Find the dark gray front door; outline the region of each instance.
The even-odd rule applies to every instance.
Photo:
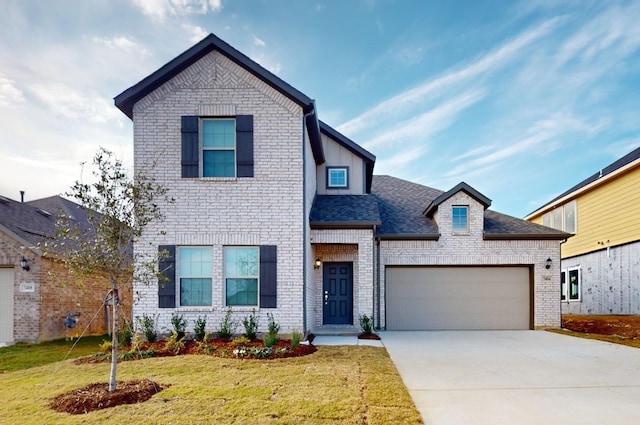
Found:
[[[353,263],[348,262],[334,263],[328,262],[323,264],[323,324],[353,324]]]

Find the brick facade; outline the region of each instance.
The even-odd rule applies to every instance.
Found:
[[[305,210],[303,200],[304,183],[303,164],[303,113],[301,107],[224,56],[214,50],[135,104],[134,111],[134,147],[135,169],[157,179],[158,183],[169,189],[176,203],[162,206],[167,219],[148,227],[142,241],[135,246],[135,251],[151,258],[159,245],[205,245],[213,248],[212,307],[164,309],[158,308],[157,284],[145,285],[138,282],[135,286],[134,316],[158,316],[158,329],[167,332],[171,329],[170,319],[173,312],[184,315],[190,327],[198,316],[206,316],[208,330],[215,330],[226,311],[223,289],[223,247],[231,245],[277,245],[277,309],[258,309],[261,332],[267,328],[267,313],[272,313],[284,332],[303,329],[303,276]],[[181,137],[180,120],[182,115],[219,116],[254,115],[254,178],[181,178]],[[252,308],[234,307],[234,319],[240,320],[251,312]]]

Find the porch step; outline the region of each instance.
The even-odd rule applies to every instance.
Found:
[[[317,336],[356,336],[361,333],[360,329],[353,327],[328,327],[326,326],[321,328],[317,328],[311,331],[311,333]]]

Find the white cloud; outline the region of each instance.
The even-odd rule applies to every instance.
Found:
[[[367,149],[373,149],[379,146],[391,146],[409,142],[425,144],[428,138],[432,135],[446,128],[452,124],[459,113],[481,100],[485,94],[483,90],[474,90],[462,94],[441,104],[436,107],[408,120],[401,122],[379,134],[372,139],[366,141],[362,145]]]
[[[144,14],[162,22],[168,15],[178,16],[194,14],[206,14],[210,12],[216,12],[222,9],[222,0],[134,0],[134,4],[141,9]]]
[[[23,91],[16,86],[14,81],[8,78],[2,74],[0,74],[0,106],[11,106],[20,103],[24,102],[24,96]]]
[[[261,47],[265,47],[266,45],[266,43],[261,39],[254,35],[253,36],[253,44],[256,46]]]
[[[387,121],[414,108],[416,104],[423,101],[429,96],[434,97],[440,95],[443,90],[452,86],[478,77],[482,74],[492,71],[504,65],[514,57],[523,54],[522,50],[539,39],[547,35],[560,24],[561,18],[552,18],[532,29],[527,31],[500,47],[493,50],[478,60],[458,70],[453,70],[434,80],[429,80],[414,88],[403,92],[389,99],[382,102],[355,118],[337,127],[341,132],[352,135],[383,121]]]
[[[181,26],[184,30],[191,34],[189,38],[190,42],[195,43],[200,41],[210,34],[203,28],[199,26],[195,25],[187,24],[186,23]]]
[[[44,105],[52,114],[57,115],[74,120],[86,120],[97,123],[104,123],[111,120],[120,120],[120,115],[118,110],[111,104],[111,99],[105,98],[93,92],[87,94],[79,92],[68,86],[58,83],[54,84],[33,84],[29,89]]]
[[[92,40],[95,43],[106,46],[107,48],[115,50],[120,50],[129,53],[138,53],[144,56],[150,56],[151,54],[147,49],[133,40],[125,36],[116,36],[112,37],[93,37]]]

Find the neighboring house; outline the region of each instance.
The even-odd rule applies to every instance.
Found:
[[[98,278],[82,279],[72,276],[55,256],[45,255],[38,245],[55,237],[57,215],[61,213],[74,217],[79,224],[87,221],[85,210],[80,206],[59,196],[26,202],[19,202],[0,196],[0,346],[18,342],[37,342],[74,336],[88,328],[86,334],[100,335],[107,333],[109,315],[103,307],[109,286],[107,282]],[[124,310],[130,318],[131,300],[131,288],[120,292]],[[69,315],[75,320],[75,329],[67,328],[64,321]]]
[[[562,314],[640,314],[640,147],[590,176],[527,216],[527,220],[549,226],[575,235],[561,247],[562,264],[561,282]]]
[[[560,326],[559,269],[560,242],[569,234],[490,211],[490,200],[463,182],[446,193],[389,176],[373,176],[375,156],[318,119],[315,102],[212,34],[114,99],[116,106],[134,122],[134,168],[168,188],[176,203],[161,205],[167,220],[150,226],[135,250],[150,259],[159,252],[167,253],[158,266],[166,276],[156,285],[135,284],[134,316],[158,316],[159,328],[170,328],[171,314],[182,314],[189,322],[206,315],[209,329],[215,329],[229,306],[237,321],[255,310],[263,332],[270,312],[286,333],[297,329],[306,332],[357,330],[360,315],[373,316],[376,327],[390,329],[527,329]]]

